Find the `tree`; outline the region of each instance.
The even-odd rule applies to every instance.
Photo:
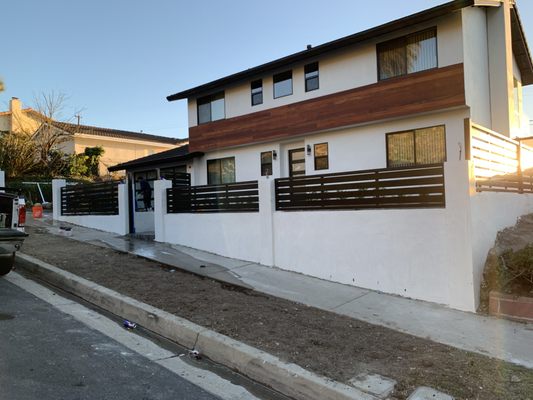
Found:
[[[104,149],[100,145],[95,147],[89,147],[85,148],[85,152],[84,153],[87,158],[86,164],[88,169],[87,174],[95,177],[99,176],[99,164],[101,156],[104,154]]]

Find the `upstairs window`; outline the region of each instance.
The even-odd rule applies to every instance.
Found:
[[[262,80],[260,79],[252,82],[251,83],[251,102],[252,106],[258,105],[263,103],[263,87]]]
[[[273,170],[272,166],[273,162],[272,151],[268,151],[266,152],[262,152],[260,156],[261,158],[261,176],[271,176]]]
[[[307,92],[319,89],[319,74],[318,61],[310,64],[305,65],[304,69],[305,75],[305,91]]]
[[[287,71],[282,73],[276,74],[273,76],[274,94],[274,98],[284,97],[285,96],[292,95],[293,91],[292,80],[292,71]]]
[[[225,117],[225,107],[224,92],[220,92],[218,93],[200,98],[197,100],[198,116],[198,124],[201,124],[222,119],[226,118]]]
[[[235,183],[235,157],[229,157],[220,159],[208,160],[207,163],[208,183],[209,185],[218,184]]]
[[[379,80],[400,76],[437,67],[437,38],[436,27],[428,30],[423,31],[382,43],[377,44],[378,70]]]
[[[446,160],[445,131],[445,126],[434,126],[436,127],[423,128],[410,131],[391,133],[387,134],[387,167],[402,167],[442,163]]]

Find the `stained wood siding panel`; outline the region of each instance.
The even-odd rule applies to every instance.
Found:
[[[440,68],[391,79],[366,86],[254,113],[196,126],[189,129],[189,151],[206,151],[228,147],[269,141],[374,121],[449,108],[465,105],[464,80],[463,63],[447,67]]]

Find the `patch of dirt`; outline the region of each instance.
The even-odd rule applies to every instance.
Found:
[[[24,244],[23,252],[109,288],[271,353],[286,361],[295,363],[305,368],[338,381],[345,382],[362,372],[375,373],[395,379],[398,383],[391,399],[405,399],[417,386],[430,386],[461,399],[504,400],[533,400],[533,371],[488,357],[464,351],[382,327],[252,291],[232,290],[231,286],[180,271],[169,272],[169,268],[141,258],[46,233],[30,227],[26,229],[30,235]]]
[[[533,243],[533,213],[520,217],[515,225],[504,229],[498,232],[494,245],[488,252],[483,274],[483,280],[481,284],[479,312],[488,314],[489,293],[493,290],[518,296],[533,297],[533,284],[522,280],[509,280],[509,269],[503,267],[506,263],[505,257],[511,252],[518,252]]]

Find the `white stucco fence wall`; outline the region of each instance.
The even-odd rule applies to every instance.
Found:
[[[469,168],[466,160],[445,163],[446,209],[353,210],[341,211],[274,211],[274,181],[263,178],[259,181],[260,213],[166,214],[156,218],[156,240],[195,248],[226,256],[278,267],[325,279],[439,303],[463,310],[474,311],[476,302],[474,298],[470,225]],[[155,189],[156,209],[161,205],[166,210],[165,190],[169,183],[158,182]]]
[[[134,220],[135,232],[138,233],[149,232],[153,232],[155,228],[154,227],[154,211],[148,211],[140,212],[134,211]]]
[[[434,209],[410,209],[298,212],[276,212],[274,216],[275,248],[275,266],[325,279],[447,305],[462,310],[473,311],[475,303],[473,296],[468,207],[469,196],[468,169],[467,161],[445,163],[446,208]]]
[[[114,233],[121,235],[125,235],[129,233],[128,207],[127,194],[127,189],[125,184],[118,184],[119,215],[92,215],[70,216],[65,216],[61,215],[61,187],[67,186],[65,179],[56,179],[52,181],[53,209],[53,219],[91,228]]]
[[[170,181],[156,181],[154,187],[154,202],[156,211],[155,224],[155,241],[182,245],[210,252],[225,256],[269,265],[269,260],[262,256],[264,226],[269,225],[260,219],[265,217],[265,213],[255,212],[213,213],[188,213],[170,214],[166,213],[166,189],[172,186]],[[158,210],[164,210],[163,215],[159,215]],[[266,217],[271,219],[271,211]]]

